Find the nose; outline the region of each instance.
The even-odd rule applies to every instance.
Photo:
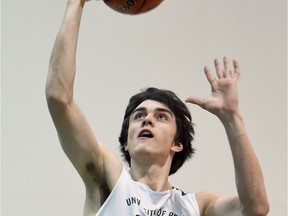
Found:
[[[147,115],[147,117],[146,115],[141,124],[142,127],[147,126],[154,126],[153,117],[151,115]]]

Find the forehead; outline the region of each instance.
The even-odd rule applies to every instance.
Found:
[[[169,107],[162,103],[154,100],[149,100],[151,99],[147,100],[146,100],[141,103],[136,107],[134,111],[142,108],[148,111],[167,110],[168,111],[173,115],[173,113]]]

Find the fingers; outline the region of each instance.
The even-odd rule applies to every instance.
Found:
[[[232,75],[231,67],[230,63],[230,59],[226,56],[223,58],[224,66],[224,77],[231,77]]]
[[[214,60],[214,64],[217,76],[219,79],[224,78],[229,78],[234,76],[234,75],[238,78],[240,74],[240,71],[239,62],[236,60],[233,61],[234,73],[232,72],[231,65],[229,57],[225,56],[223,58],[223,67],[221,61],[219,58],[217,58]],[[210,83],[216,79],[214,77],[213,80],[210,78],[208,79]],[[207,76],[205,69],[204,69],[206,76]],[[211,73],[210,71],[209,73]],[[210,74],[209,76],[211,76]]]
[[[225,106],[231,106],[231,97],[233,101],[237,101],[237,91],[235,91],[236,86],[240,73],[240,66],[238,60],[233,60],[232,65],[227,55],[223,59],[223,65],[218,57],[214,60],[214,64],[216,71],[217,76],[213,75],[213,74],[208,66],[204,66],[204,71],[207,79],[211,86],[211,94],[206,98],[201,98],[193,96],[186,99],[185,101],[189,103],[195,104],[211,112],[216,113]]]
[[[214,63],[217,75],[220,80],[224,75],[224,71],[223,71],[221,62],[219,58],[216,58],[214,61]]]
[[[211,71],[208,66],[205,66],[204,69],[205,74],[208,81],[212,86],[212,84],[215,80],[216,82],[216,80],[212,74]]]
[[[186,102],[198,105],[201,107],[202,107],[203,103],[203,99],[198,97],[190,97],[186,99],[185,102]]]
[[[217,58],[214,60],[214,63],[217,75],[219,79],[224,78],[231,77],[232,75],[232,73],[230,63],[230,59],[226,56],[224,56],[223,61],[223,67],[221,61],[219,58]]]
[[[239,63],[237,59],[236,58],[233,62],[234,70],[234,75],[238,80],[240,76],[240,67]]]

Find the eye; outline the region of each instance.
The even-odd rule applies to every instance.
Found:
[[[146,115],[143,113],[136,113],[134,116],[135,121],[136,120],[140,119],[144,119]]]
[[[160,120],[168,120],[168,116],[166,114],[160,113],[157,118]]]

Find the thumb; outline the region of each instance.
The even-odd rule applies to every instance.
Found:
[[[188,97],[185,101],[186,102],[198,105],[198,106],[202,107],[203,103],[203,99],[198,97],[190,96],[192,97]]]

